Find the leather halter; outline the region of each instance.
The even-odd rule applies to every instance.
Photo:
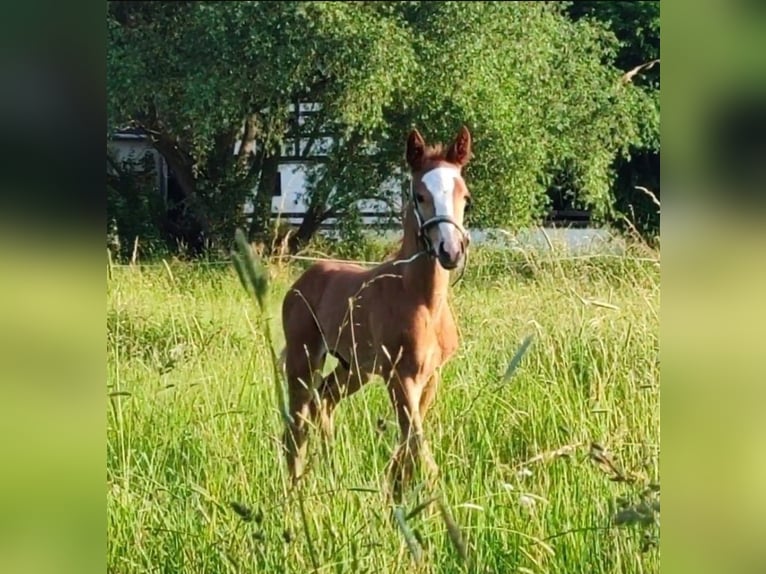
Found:
[[[460,233],[466,249],[470,243],[470,236],[462,226],[450,216],[444,215],[436,215],[428,219],[424,220],[423,216],[420,211],[419,206],[414,189],[413,179],[410,179],[410,194],[414,212],[418,226],[418,239],[423,242],[425,252],[432,258],[437,258],[438,254],[437,250],[427,233],[428,229],[441,223],[448,223],[454,226]]]

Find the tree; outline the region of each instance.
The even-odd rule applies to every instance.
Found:
[[[322,112],[312,129],[317,130],[332,122],[342,125],[346,133],[363,132],[381,121],[381,108],[406,72],[412,49],[399,29],[377,20],[372,10],[335,2],[297,2],[167,3],[115,2],[110,4],[108,71],[109,125],[114,129],[129,124],[143,126],[154,138],[154,144],[167,160],[183,191],[185,208],[211,242],[227,242],[235,226],[243,224],[243,205],[257,187],[251,236],[267,230],[272,192],[283,141],[293,133],[288,106],[306,98],[321,104]],[[301,153],[309,154],[312,147],[310,140]],[[239,139],[238,154],[233,153]]]
[[[257,18],[278,32],[279,16],[269,3],[236,3],[219,5],[190,2],[168,3],[115,2],[109,4],[108,96],[110,128],[115,129],[130,124],[142,127],[152,135],[155,147],[165,158],[182,192],[181,213],[192,228],[198,228],[209,242],[224,237],[243,222],[242,206],[256,183],[268,179],[269,159],[278,153],[277,144],[286,119],[287,89],[292,79],[291,74],[277,74],[269,67],[281,64],[276,58],[261,63],[252,55],[252,44],[269,40],[250,30],[248,21]],[[299,74],[298,61],[286,61],[283,65]],[[234,153],[236,140],[241,141],[238,153]]]
[[[564,13],[566,7],[555,3],[437,2],[381,3],[381,14],[404,22],[410,32],[417,59],[413,76],[386,111],[386,124],[374,133],[377,163],[390,173],[402,163],[402,135],[415,125],[428,134],[429,139],[446,139],[463,123],[467,123],[475,135],[475,158],[468,173],[477,200],[472,223],[484,226],[522,227],[538,222],[548,210],[547,189],[558,180],[566,179],[576,200],[602,218],[612,213],[613,162],[641,140],[639,116],[649,104],[643,92],[619,81],[623,72],[612,64],[619,44],[606,27],[588,21],[574,22]]]
[[[639,229],[646,235],[653,235],[659,231],[659,209],[654,200],[640,188],[648,188],[658,199],[660,195],[660,142],[659,138],[660,88],[659,60],[660,56],[660,1],[625,1],[611,2],[577,1],[568,6],[568,13],[574,20],[585,19],[605,23],[618,39],[619,49],[615,59],[615,65],[627,74],[626,80],[643,92],[642,106],[634,112],[641,136],[639,141],[630,147],[628,155],[615,161],[616,180],[614,192],[616,209],[622,213],[629,213]]]

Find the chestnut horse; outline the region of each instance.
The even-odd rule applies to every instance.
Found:
[[[402,244],[395,257],[371,269],[344,262],[322,261],[310,266],[294,283],[283,301],[282,316],[286,345],[282,355],[287,378],[291,419],[283,439],[291,479],[298,479],[304,471],[308,426],[316,423],[327,436],[332,434],[333,411],[341,400],[362,388],[376,374],[383,378],[400,426],[400,443],[391,459],[390,474],[397,500],[421,457],[433,474],[437,469],[423,435],[423,422],[433,400],[439,380],[439,370],[458,350],[458,331],[448,302],[449,272],[463,262],[470,239],[463,226],[464,213],[470,203],[470,195],[461,172],[470,159],[472,138],[467,128],[463,127],[449,147],[428,146],[417,129],[410,132],[406,145],[406,159],[411,170],[410,197],[405,207]],[[338,360],[338,366],[328,376],[321,376],[328,352]]]

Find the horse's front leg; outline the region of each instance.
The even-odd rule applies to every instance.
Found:
[[[427,413],[431,406],[435,397],[440,381],[440,374],[438,370],[436,370],[427,381],[424,387],[419,404],[421,416],[422,419],[425,420]]]
[[[433,403],[441,378],[440,373],[437,369],[426,382],[422,392],[419,404],[421,421],[424,423],[428,412]],[[431,476],[438,474],[438,467],[426,442],[426,448],[422,450],[423,457],[423,461],[427,466],[428,471]]]
[[[395,502],[400,502],[404,491],[408,486],[421,461],[426,462],[426,468],[431,474],[435,471],[436,467],[424,436],[421,402],[429,378],[410,376],[395,376],[388,381],[389,396],[396,412],[400,431],[400,442],[391,459],[390,476],[393,497]]]

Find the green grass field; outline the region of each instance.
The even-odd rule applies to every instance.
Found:
[[[343,403],[337,412],[335,440],[330,458],[320,458],[319,440],[311,440],[310,473],[297,491],[289,492],[280,445],[281,425],[262,320],[270,320],[277,352],[283,344],[279,310],[284,291],[300,267],[270,266],[269,311],[265,317],[244,291],[231,265],[180,264],[111,268],[107,296],[108,338],[108,452],[107,456],[108,572],[159,572],[549,572],[594,574],[604,572],[659,572],[659,551],[652,543],[659,533],[658,491],[659,486],[659,266],[657,253],[639,252],[639,256],[556,259],[548,255],[483,251],[476,247],[467,274],[452,293],[461,332],[461,351],[445,368],[437,398],[424,426],[440,471],[440,491],[465,546],[468,562],[463,560],[436,505],[416,508],[435,492],[417,485],[408,493],[406,530],[393,521],[384,472],[399,432],[383,387],[377,382]],[[533,341],[509,381],[502,381],[509,362],[529,334]],[[655,515],[646,509],[655,500]]]

